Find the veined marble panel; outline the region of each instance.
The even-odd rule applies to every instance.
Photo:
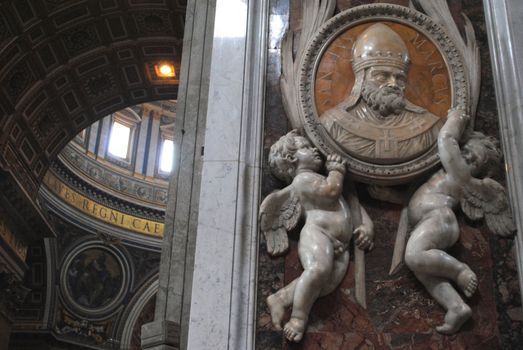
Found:
[[[204,154],[198,222],[188,341],[187,349],[252,349],[254,345],[256,267],[257,263],[257,210],[259,197],[263,110],[265,66],[266,25],[268,16],[268,1],[217,0],[216,9]]]

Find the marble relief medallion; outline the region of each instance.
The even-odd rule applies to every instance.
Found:
[[[422,106],[439,117],[444,118],[451,105],[451,83],[448,69],[443,56],[434,43],[424,34],[405,24],[391,21],[380,21],[398,34],[405,44],[408,50],[409,60],[405,95],[407,99],[417,105]],[[316,107],[319,115],[341,103],[346,96],[350,94],[354,85],[355,76],[352,66],[352,50],[356,41],[362,33],[376,22],[372,21],[354,26],[345,30],[330,43],[320,58],[315,77],[315,87],[314,91]]]
[[[447,111],[451,108],[468,106],[468,86],[463,69],[462,58],[443,29],[430,18],[406,7],[381,4],[379,5],[357,7],[339,14],[325,23],[312,38],[302,60],[299,92],[300,114],[307,135],[324,154],[339,153],[346,159],[353,177],[363,182],[390,185],[408,182],[438,165],[437,147],[436,142],[439,130],[446,120]]]

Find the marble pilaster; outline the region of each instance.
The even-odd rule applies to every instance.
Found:
[[[142,326],[141,339],[143,349],[152,350],[176,350],[180,349],[180,327],[177,323],[167,320],[157,321],[146,324]]]
[[[149,122],[149,115],[141,115],[141,121],[139,124],[139,132],[137,129],[138,135],[138,143],[137,148],[135,154],[136,154],[135,173],[144,173],[143,169],[144,163],[144,153],[146,144]]]
[[[157,158],[158,146],[160,127],[160,116],[156,114],[153,118],[151,129],[150,143],[149,148],[149,153],[147,163],[146,176],[154,177],[157,165]]]
[[[520,155],[523,148],[523,36],[517,35],[523,26],[523,2],[516,0],[499,1],[495,0],[484,0],[485,17],[491,55],[495,89],[499,115],[498,115],[505,159],[505,166],[507,174],[507,183],[511,200],[513,213],[518,230],[515,240],[520,287],[523,291],[523,160]]]
[[[257,250],[258,240],[257,219],[260,185],[265,66],[268,10],[267,1],[217,0],[216,7],[204,157],[202,175],[188,339],[187,349],[254,349]]]
[[[89,139],[88,144],[88,151],[92,154],[96,153],[95,152],[96,146],[97,141],[98,143],[98,135],[99,121],[95,121],[90,127]]]
[[[98,140],[109,140],[110,124],[109,120],[104,119],[100,119],[98,124],[101,124],[101,131]],[[108,146],[107,142],[99,142],[98,146],[97,157],[103,159],[105,158],[107,147]]]
[[[208,81],[210,66],[215,1],[188,0],[187,6],[179,90],[178,94],[177,115],[174,127],[175,161],[169,187],[164,234],[159,277],[159,288],[156,299],[155,320],[142,328],[142,348],[147,349],[163,349],[186,348],[192,278],[194,247],[195,243],[198,202],[200,194],[200,180],[203,140],[207,110]]]

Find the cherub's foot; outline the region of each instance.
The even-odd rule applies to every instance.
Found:
[[[466,265],[465,265],[464,269],[459,273],[456,282],[462,291],[467,297],[471,297],[477,289],[478,283],[476,274]]]
[[[284,332],[285,336],[289,341],[298,342],[302,339],[304,332],[306,324],[306,321],[304,320],[293,317],[291,317],[291,318],[286,324],[284,328]]]
[[[465,304],[460,305],[460,306],[450,309],[445,316],[444,323],[440,326],[436,327],[437,331],[444,334],[452,334],[456,332],[460,329],[464,322],[468,320],[472,313],[470,307]]]
[[[271,319],[274,327],[278,330],[283,329],[281,327],[285,311],[285,306],[283,301],[280,297],[275,294],[271,294],[266,300],[271,314]]]

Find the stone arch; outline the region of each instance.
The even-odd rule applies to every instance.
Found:
[[[149,0],[106,1],[12,0],[0,4],[0,130],[0,167],[9,172],[28,193],[34,195],[51,159],[80,131],[97,120],[111,113],[135,104],[157,100],[177,98],[178,78],[162,79],[155,75],[154,64],[164,61],[172,62],[179,72],[185,12],[185,1]]]

